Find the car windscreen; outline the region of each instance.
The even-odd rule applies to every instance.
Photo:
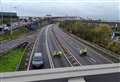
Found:
[[[42,61],[42,57],[40,57],[36,56],[38,57],[33,57],[33,61]]]

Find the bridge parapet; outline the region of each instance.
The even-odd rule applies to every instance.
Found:
[[[38,81],[48,80],[57,79],[66,78],[81,77],[87,76],[90,75],[96,75],[107,74],[116,73],[120,73],[120,63],[115,63],[113,64],[109,64],[93,65],[81,66],[73,67],[57,68],[53,69],[49,69],[37,70],[28,71],[12,72],[4,73],[0,73],[0,80],[3,82],[20,82],[22,79],[22,82],[31,81],[36,81],[40,80]],[[85,80],[81,79],[83,80],[82,82]]]

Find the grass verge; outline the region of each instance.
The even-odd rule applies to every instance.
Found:
[[[24,27],[21,27],[18,29],[13,30],[13,32],[11,36],[10,33],[0,35],[0,41],[8,40],[12,40],[18,38],[20,36],[25,34],[29,32],[29,30],[28,29]]]
[[[24,48],[17,48],[15,49],[14,49],[10,51],[2,56],[0,56],[0,72],[7,72],[16,71],[16,67],[19,63],[19,61],[20,61],[22,56],[24,55],[23,50],[24,52]]]

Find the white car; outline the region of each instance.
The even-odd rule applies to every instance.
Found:
[[[87,48],[84,48],[80,49],[80,56],[85,55],[87,55]]]

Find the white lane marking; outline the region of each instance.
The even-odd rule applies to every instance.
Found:
[[[65,56],[66,60],[68,61],[71,67],[73,67],[72,63],[69,60],[65,53],[63,54]],[[58,46],[60,48],[60,50],[62,50],[62,52],[64,52],[64,50],[60,47],[61,42],[59,40],[60,44],[58,43],[57,39],[55,41]],[[57,36],[56,37],[57,38]],[[54,31],[54,30],[53,30]],[[55,32],[54,33],[55,33]],[[57,35],[57,34],[56,34]]]
[[[90,59],[94,62],[96,62],[96,60],[90,57]]]
[[[75,60],[79,65],[83,65],[78,61],[78,59],[72,54],[72,52],[70,51],[70,49],[66,48],[69,54],[75,59]],[[65,43],[66,41],[63,36],[60,35],[63,39],[61,39],[62,42],[65,43],[63,46],[65,46],[67,44]],[[62,41],[64,39],[64,41]],[[67,45],[68,46],[68,45]]]
[[[81,42],[80,46],[81,45],[87,47],[89,50],[90,51],[93,53],[95,53],[95,54],[100,56],[98,57],[100,57],[106,60],[106,61],[110,61],[108,62],[113,63],[112,61],[105,57],[101,54],[95,51],[95,50]],[[71,37],[70,35],[71,39],[77,40],[75,41],[78,41],[79,44],[79,41],[74,38],[75,37],[76,37],[77,36],[73,35],[74,37]],[[79,38],[79,40],[80,40],[80,39]]]
[[[27,70],[31,69],[30,68],[31,63],[32,59],[32,57],[34,53],[35,48],[39,40],[40,34],[42,31],[37,35],[37,39],[36,39],[34,44],[32,50],[30,57],[30,59],[28,63]]]
[[[45,31],[45,37],[46,39],[45,40],[46,48],[48,56],[49,61],[51,68],[54,68],[54,66],[50,52],[48,45],[48,41],[47,34],[48,36],[47,32],[48,34],[48,28],[50,27],[47,27]]]

